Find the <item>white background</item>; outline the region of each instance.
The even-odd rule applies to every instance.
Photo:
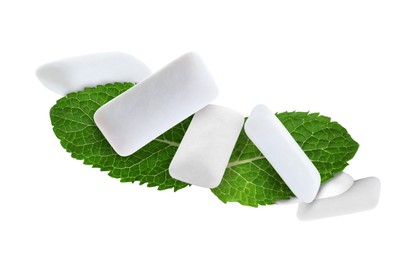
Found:
[[[416,214],[415,209],[415,96],[412,92],[416,85],[416,7],[414,1],[203,1],[40,1],[6,1],[0,1],[0,102],[1,110],[0,161],[0,259],[279,259],[300,258],[323,259],[353,259],[376,258],[415,259],[414,239]],[[346,170],[356,179],[374,175],[381,179],[382,187],[379,206],[372,211],[346,216],[303,223],[296,218],[296,206],[268,206],[257,208],[245,207],[235,203],[223,204],[209,190],[195,187],[178,191],[160,191],[135,184],[124,184],[71,158],[61,147],[51,128],[48,111],[59,97],[42,86],[33,73],[39,65],[56,59],[103,51],[122,51],[137,56],[154,71],[185,52],[196,51],[205,59],[221,90],[217,103],[237,109],[247,115],[255,104],[264,103],[276,111],[294,110],[320,112],[341,123],[362,146]]]

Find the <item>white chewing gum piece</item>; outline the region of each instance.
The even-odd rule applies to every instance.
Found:
[[[194,115],[192,120],[169,167],[169,173],[175,179],[195,185],[207,188],[214,188],[219,185],[225,172],[230,157],[244,123],[244,116],[241,114],[231,109],[215,105],[208,105]]]
[[[258,105],[253,110],[246,122],[244,128],[246,133],[249,138],[257,147],[300,201],[308,203],[313,201],[316,196],[320,186],[320,174],[316,168],[307,156],[288,131],[272,111],[263,105]]]
[[[381,184],[379,179],[375,177],[370,177],[355,181],[351,188],[346,192],[338,196],[317,200],[308,204],[304,203],[300,203],[298,207],[297,215],[300,220],[313,220],[350,214],[369,210],[374,208],[378,205]]]
[[[345,192],[353,185],[354,181],[352,177],[348,174],[344,172],[342,172],[337,174],[332,178],[320,186],[319,190],[315,199],[315,200],[327,198],[337,196]],[[282,200],[276,201],[277,206],[278,205],[288,205],[297,203],[300,201],[295,197],[287,200]]]
[[[218,89],[211,75],[199,55],[191,52],[180,57],[146,79],[115,98],[98,109],[94,115],[94,121],[115,151],[122,156],[127,156],[132,154],[171,128],[207,105],[218,96]]]
[[[315,199],[317,200],[332,197],[337,196],[349,190],[352,186],[354,182],[353,178],[348,174],[344,172],[342,172],[337,174],[332,178],[326,182],[322,184],[321,185],[317,195]]]
[[[151,74],[150,70],[146,65],[136,58],[128,54],[117,52],[111,52],[107,53],[101,53],[75,57],[60,60],[48,63],[38,68],[36,72],[37,77],[42,84],[54,92],[61,95],[65,95],[72,92],[81,91],[86,87],[92,87],[109,83],[120,82],[126,82],[139,83]]]

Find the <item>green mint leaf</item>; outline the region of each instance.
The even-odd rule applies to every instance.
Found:
[[[189,186],[189,184],[173,179],[168,172],[169,165],[191,121],[191,116],[166,132],[132,155],[125,157],[121,157],[115,152],[96,126],[93,120],[93,115],[97,109],[132,86],[132,83],[115,83],[93,88],[87,88],[83,91],[69,94],[59,100],[51,109],[50,114],[53,130],[64,148],[76,159],[83,160],[85,164],[109,172],[110,176],[117,178],[122,182],[138,182],[161,190],[173,188],[175,191]],[[254,206],[272,204],[277,200],[288,199],[294,195],[252,142],[248,139],[243,129],[240,135],[231,157],[223,179],[219,187],[211,190],[222,202],[238,202],[243,205]],[[285,112],[277,115],[295,139],[301,146],[318,169],[324,182],[330,179],[334,174],[343,170],[356,153],[358,145],[350,136],[346,130],[336,122],[331,122],[328,117],[302,112]]]
[[[84,164],[99,168],[103,171],[109,171],[109,175],[116,178],[119,178],[121,182],[134,182],[138,181],[141,184],[147,183],[147,187],[157,187],[161,190],[173,188],[175,191],[190,185],[174,179],[169,175],[168,170],[169,165],[186,130],[191,120],[191,117],[185,120],[154,140],[138,151],[131,155],[126,157],[119,156],[112,148],[93,121],[93,116],[96,110],[103,105],[134,85],[131,83],[116,83],[92,88],[87,88],[83,91],[79,92],[71,93],[57,101],[56,105],[51,108],[50,115],[54,133],[61,141],[61,145],[77,159],[84,161]]]
[[[252,142],[248,138],[243,130],[234,149],[222,181],[220,185],[211,191],[223,202],[238,202],[243,205],[253,206],[274,204],[278,200],[284,200],[295,196],[293,194],[274,169]],[[353,158],[359,146],[342,126],[336,122],[331,122],[330,118],[322,116],[317,113],[297,112],[286,112],[276,114],[297,142],[302,148],[317,168],[321,175],[322,182],[326,182],[336,173],[340,172],[348,165],[348,161]]]

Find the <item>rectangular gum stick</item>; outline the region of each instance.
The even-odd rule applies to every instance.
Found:
[[[244,116],[236,111],[224,107],[213,105],[209,105],[195,114],[177,151],[170,165],[169,170],[170,175],[174,178],[194,185],[209,188],[217,187],[220,183],[227,166],[230,157],[242,128],[244,121]]]
[[[95,123],[117,153],[122,156],[128,156],[135,152],[166,131],[204,107],[217,97],[218,89],[212,77],[199,56],[194,53],[188,53],[177,59],[143,81],[112,100],[97,110],[94,116]]]
[[[94,87],[102,84],[118,82],[129,82],[136,83],[140,82],[151,74],[150,69],[138,59],[128,54],[117,52],[111,52],[107,53],[100,53],[63,59],[45,64],[37,69],[36,74],[41,83],[51,90],[61,95],[65,95],[71,92],[81,91],[86,87]]]
[[[381,184],[378,178],[372,177],[356,180],[352,187],[346,192],[338,196],[317,200],[309,204],[303,203],[299,203],[297,215],[300,220],[313,220],[349,214],[355,213],[368,210],[375,208],[378,205]]]
[[[247,135],[257,147],[300,201],[308,203],[313,201],[319,189],[321,180],[319,172],[285,127],[271,110],[262,105],[255,107],[245,124],[244,128]]]

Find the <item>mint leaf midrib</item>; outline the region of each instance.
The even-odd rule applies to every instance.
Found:
[[[179,147],[179,143],[174,142],[162,139],[156,138],[155,141],[159,141],[159,142],[167,144],[171,146],[178,147]]]
[[[245,164],[253,162],[257,160],[264,159],[266,158],[263,156],[257,156],[259,157],[254,157],[250,159],[241,160],[228,163],[227,168],[229,168],[243,164]]]

